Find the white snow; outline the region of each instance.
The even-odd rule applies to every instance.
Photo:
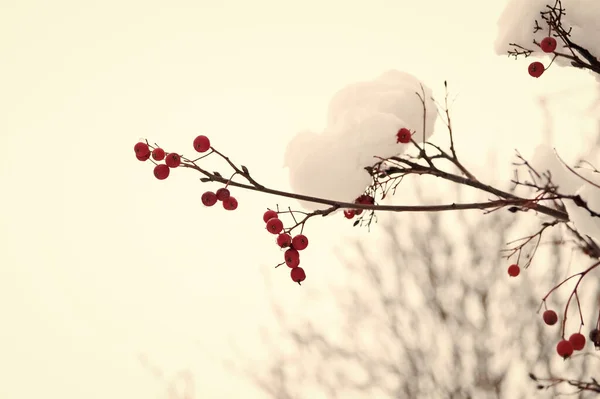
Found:
[[[566,201],[565,205],[570,218],[579,233],[587,235],[594,239],[598,243],[600,243],[600,218],[591,216],[589,212],[583,208],[576,205],[571,201]],[[581,188],[576,191],[576,194],[578,194],[586,201],[589,208],[597,213],[600,213],[600,189],[589,184],[585,183]]]
[[[533,157],[530,163],[535,169],[540,174],[550,171],[552,182],[558,186],[558,192],[562,194],[574,194],[577,189],[582,186],[582,182],[567,169],[560,161],[557,157],[554,148],[551,147],[545,144],[541,144],[536,149]]]
[[[547,170],[551,171],[553,183],[557,185],[559,193],[568,195],[579,194],[584,201],[586,201],[589,208],[596,213],[600,213],[600,189],[594,185],[600,186],[600,173],[594,172],[590,166],[583,165],[579,168],[570,167],[587,180],[582,179],[567,169],[558,158],[553,149],[546,145],[539,145],[530,164],[540,173],[544,172]],[[588,235],[600,243],[600,218],[591,216],[589,212],[585,209],[576,205],[572,200],[565,200],[564,202],[570,219],[578,231],[582,234]]]
[[[302,194],[346,202],[353,202],[371,182],[371,178],[364,168],[377,162],[377,157],[385,158],[403,153],[413,144],[396,143],[396,134],[399,129],[404,127],[417,132],[413,137],[418,141],[423,141],[423,105],[416,92],[423,96],[419,80],[411,74],[394,70],[390,70],[371,81],[355,83],[347,86],[334,95],[328,109],[327,125],[321,133],[306,131],[299,132],[288,144],[285,155],[285,166],[289,168],[290,185],[294,192]],[[425,139],[432,135],[437,113],[430,89],[423,84],[427,109]],[[299,201],[303,207],[310,210],[325,208],[325,205]]]
[[[540,48],[533,44],[534,39],[539,42],[548,35],[548,27],[539,12],[549,10],[548,6],[555,6],[555,0],[508,0],[505,8],[498,22],[498,31],[493,50],[499,55],[507,55],[508,51],[515,48],[508,43],[515,43],[534,51],[531,56],[538,59],[547,66],[553,55],[543,53]],[[567,31],[572,27],[570,40],[588,50],[595,58],[600,58],[600,0],[562,0],[562,6],[565,10],[562,20],[562,25]],[[563,165],[556,156],[553,149],[545,145],[540,145],[531,163],[540,171],[550,170],[553,182],[559,186],[559,192],[563,194],[579,194],[595,212],[600,212],[600,189],[576,176]],[[600,237],[600,218],[591,217],[588,211],[575,205],[573,201],[567,200],[565,202],[569,216],[577,230],[599,241]],[[593,182],[600,183],[600,174],[578,167],[577,172]],[[571,67],[571,61],[562,57],[557,57],[554,64]],[[564,48],[561,40],[557,39],[559,43],[558,52],[570,54],[569,50]],[[533,34],[536,19],[543,29]],[[600,83],[600,75],[593,73],[596,80]],[[576,52],[579,57],[583,59],[580,54]]]
[[[507,55],[508,50],[514,49],[508,43],[515,43],[534,51],[530,57],[540,58],[545,65],[549,65],[552,55],[543,53],[539,47],[533,44],[534,39],[539,42],[548,35],[548,26],[541,17],[540,11],[548,11],[547,5],[554,6],[556,0],[509,0],[498,22],[498,32],[494,48],[495,52],[499,55]],[[596,0],[562,0],[562,6],[567,14],[562,17],[563,27],[568,31],[572,26],[571,41],[590,51],[595,57],[600,58],[600,2]],[[560,66],[570,66],[571,60],[558,56],[554,63]],[[557,52],[571,54],[563,47],[563,43],[558,39],[559,44]],[[535,19],[543,29],[534,34]],[[600,83],[600,75],[594,73],[596,78]]]

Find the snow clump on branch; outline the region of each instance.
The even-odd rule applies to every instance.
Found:
[[[410,145],[397,142],[396,133],[402,128],[406,128],[413,132],[412,138],[419,143],[428,139],[432,135],[437,113],[431,90],[411,74],[391,69],[372,81],[361,82],[348,85],[333,96],[328,109],[327,125],[323,132],[301,131],[288,143],[284,159],[284,166],[288,167],[291,187],[295,193],[352,203],[373,182],[365,168],[379,161],[378,157],[385,158],[403,154]],[[300,201],[301,206],[309,210],[321,209],[324,205]],[[421,98],[425,100],[425,132],[423,132],[424,108]]]

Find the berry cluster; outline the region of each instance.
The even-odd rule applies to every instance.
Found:
[[[358,204],[369,205],[374,205],[375,202],[374,197],[364,194],[355,199],[354,203]],[[363,209],[347,209],[343,211],[344,215],[347,219],[351,219],[355,216],[361,215],[363,211]]]
[[[543,52],[548,53],[554,53],[557,47],[557,42],[555,38],[548,36],[541,41],[539,45]],[[528,68],[528,71],[531,77],[539,78],[544,72],[547,68],[539,61],[535,61],[530,64]]]
[[[306,279],[306,275],[304,269],[299,267],[300,261],[300,253],[298,252],[307,248],[309,242],[307,237],[303,234],[299,234],[293,237],[288,233],[292,230],[285,231],[283,223],[280,219],[277,212],[272,210],[267,210],[263,216],[263,221],[265,222],[267,231],[278,236],[276,242],[279,247],[283,249],[288,248],[284,253],[284,261],[275,267],[285,264],[292,269],[290,274],[293,281],[299,284]]]
[[[146,142],[139,142],[134,145],[134,151],[138,160],[145,162],[152,156],[153,161],[156,165],[154,169],[154,175],[157,179],[162,180],[166,179],[170,175],[170,170],[178,167],[181,163],[181,156],[176,153],[167,153],[160,147],[151,148]],[[201,135],[194,140],[193,145],[197,152],[206,152],[211,148],[209,139],[205,136]],[[157,164],[155,161],[159,162],[164,160],[165,164]]]
[[[154,175],[157,179],[162,180],[166,179],[169,175],[171,169],[175,169],[181,165],[181,156],[176,153],[167,153],[160,147],[151,148],[146,142],[137,142],[134,147],[134,151],[138,160],[143,161],[147,161],[152,156],[153,161],[159,162],[164,160],[164,164],[155,162]],[[230,191],[225,187],[217,190],[216,192],[208,191],[203,194],[201,198],[202,203],[208,207],[215,205],[217,201],[221,201],[225,210],[235,210],[238,206],[238,202],[235,197],[231,196]],[[194,139],[193,144],[194,149],[200,153],[206,152],[211,148],[210,141],[207,136],[199,135]]]
[[[579,332],[571,335],[568,340],[564,339],[560,340],[556,346],[556,350],[559,355],[565,359],[570,357],[574,351],[581,351],[585,347],[586,339],[584,335]],[[549,326],[555,325],[558,321],[558,315],[554,310],[548,309],[544,311],[542,316],[544,323]],[[600,335],[597,328],[590,331],[590,340],[596,347],[600,347]],[[509,276],[514,277],[518,276],[520,273],[520,267],[516,264],[511,264],[508,268],[508,272]]]
[[[571,334],[568,340],[564,338],[557,343],[556,350],[559,355],[565,359],[571,356],[574,351],[581,351],[585,347],[586,339],[584,335],[579,332]],[[555,325],[558,321],[558,314],[553,310],[548,309],[543,312],[543,319],[544,323],[550,326]],[[590,340],[595,346],[599,346],[600,342],[598,331],[597,329],[590,330]]]
[[[202,202],[205,206],[210,207],[214,205],[219,201],[221,201],[224,209],[229,210],[235,210],[238,206],[238,202],[236,198],[231,195],[229,189],[225,188],[219,188],[216,192],[208,191],[202,194],[201,199]]]

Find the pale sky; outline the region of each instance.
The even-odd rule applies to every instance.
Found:
[[[307,302],[306,292],[290,282],[287,270],[273,269],[280,256],[261,220],[266,207],[296,205],[288,200],[233,190],[240,204],[235,213],[201,206],[200,195],[209,188],[191,170],[174,170],[166,181],[155,180],[150,164],[136,161],[132,146],[142,137],[167,149],[192,155],[192,140],[200,133],[210,136],[213,146],[249,168],[262,184],[287,189],[286,173],[281,167],[286,141],[301,128],[322,129],[330,97],[345,84],[373,78],[388,69],[406,70],[426,82],[442,99],[444,79],[460,94],[455,105],[455,124],[462,127],[460,145],[474,167],[483,166],[492,145],[501,158],[516,147],[530,153],[541,136],[541,113],[536,108],[536,94],[575,88],[581,101],[569,101],[571,115],[579,115],[593,96],[583,89],[593,81],[579,72],[550,70],[544,80],[532,80],[526,73],[526,62],[493,55],[492,47],[501,2],[373,0],[369,1],[172,1],[53,1],[5,0],[0,3],[0,171],[3,188],[0,203],[0,315],[0,397],[10,399],[49,397],[74,398],[164,398],[166,389],[137,359],[142,352],[169,377],[186,368],[194,374],[196,398],[244,397],[249,399],[265,397],[248,382],[222,368],[219,357],[234,340],[239,347],[256,347],[258,329],[271,319],[264,292],[263,273],[272,273],[282,302],[299,315],[318,314],[321,306]],[[346,234],[361,235],[338,220],[320,220],[312,226],[310,251],[304,257],[309,283],[324,284],[332,277],[326,266],[338,262],[332,252]],[[572,128],[572,121],[557,115],[557,145],[569,145],[569,138],[559,130]],[[580,128],[592,134],[592,119],[579,118]],[[257,360],[269,356],[256,349]]]

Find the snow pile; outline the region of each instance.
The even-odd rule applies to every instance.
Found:
[[[584,165],[579,168],[573,168],[575,171],[589,182],[575,175],[564,166],[551,148],[546,145],[540,145],[536,151],[531,163],[538,172],[542,173],[549,169],[551,174],[553,183],[558,186],[558,193],[570,195],[577,194],[585,201],[590,209],[596,213],[600,213],[600,173],[594,172],[590,166]],[[580,233],[590,236],[600,243],[600,218],[591,216],[589,212],[585,209],[576,205],[572,200],[565,200],[565,205],[570,219]]]
[[[419,142],[431,136],[437,116],[437,112],[430,89],[424,85],[426,108],[426,129],[423,133],[423,105],[416,93],[422,94],[421,83],[412,75],[391,69],[372,81],[354,83],[344,88],[334,95],[329,106],[327,124],[323,132],[301,131],[291,140],[287,147],[284,160],[289,169],[290,185],[296,193],[352,203],[371,182],[371,177],[363,168],[378,162],[377,156],[385,158],[403,153],[411,145],[397,143],[396,134],[401,127],[417,132],[412,137]],[[301,201],[302,206],[310,210],[324,208],[324,205]]]
[[[498,55],[507,55],[508,50],[514,50],[508,43],[515,43],[533,51],[531,57],[542,57],[548,62],[542,61],[547,65],[553,56],[543,53],[539,47],[533,44],[534,39],[539,43],[544,37],[548,36],[548,24],[541,18],[540,11],[549,11],[548,6],[555,6],[555,0],[509,0],[498,22],[498,34],[493,48]],[[600,2],[596,0],[562,0],[562,7],[567,15],[562,16],[562,27],[567,31],[572,28],[570,39],[574,43],[590,51],[595,57],[600,58]],[[562,66],[570,66],[571,61],[563,57],[557,57],[555,63]],[[562,41],[559,38],[557,52],[571,54],[568,50],[564,49]],[[542,29],[533,34],[536,19]],[[600,76],[595,74],[596,79],[600,82]],[[579,57],[583,59],[579,53],[575,52]]]

